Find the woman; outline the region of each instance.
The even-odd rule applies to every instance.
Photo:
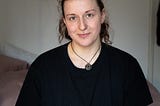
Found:
[[[70,40],[70,42],[42,54],[33,62],[27,75],[20,93],[16,106],[146,106],[150,104],[152,100],[145,78],[140,67],[135,58],[125,52],[110,46],[107,44],[109,41],[108,28],[108,24],[105,20],[105,13],[104,6],[101,0],[60,0],[59,2],[61,7],[62,15],[62,19],[60,19],[60,23],[59,27],[60,35],[59,39],[60,41],[66,38]]]

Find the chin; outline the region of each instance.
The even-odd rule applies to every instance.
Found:
[[[72,41],[80,46],[87,47],[97,44],[96,43],[98,44],[100,42],[99,38],[95,37],[97,38],[88,38],[90,37],[82,39],[77,38],[79,39],[75,39]]]
[[[81,42],[78,44],[84,47],[88,47],[94,45],[94,43],[97,43],[94,41],[85,41]]]

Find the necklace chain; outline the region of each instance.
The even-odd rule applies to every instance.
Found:
[[[78,54],[74,49],[72,45],[72,42],[71,44],[71,48],[74,53],[74,54],[87,63],[85,66],[86,71],[87,70],[91,70],[92,66],[90,63],[96,55],[100,49],[101,47],[100,45],[99,47],[95,53],[92,57],[89,62],[83,58],[79,55]]]

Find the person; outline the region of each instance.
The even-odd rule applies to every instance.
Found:
[[[70,41],[62,45],[46,52],[40,55],[32,64],[29,70],[23,85],[16,103],[16,106],[146,106],[152,103],[152,98],[149,91],[144,75],[136,59],[129,54],[121,50],[110,45],[108,29],[109,27],[108,21],[106,19],[106,15],[103,2],[100,0],[58,0],[61,11],[62,16],[59,22],[59,41],[61,41],[65,38]]]

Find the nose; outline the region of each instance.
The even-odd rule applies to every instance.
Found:
[[[79,22],[79,29],[83,31],[87,29],[87,25],[85,19],[81,18]]]

